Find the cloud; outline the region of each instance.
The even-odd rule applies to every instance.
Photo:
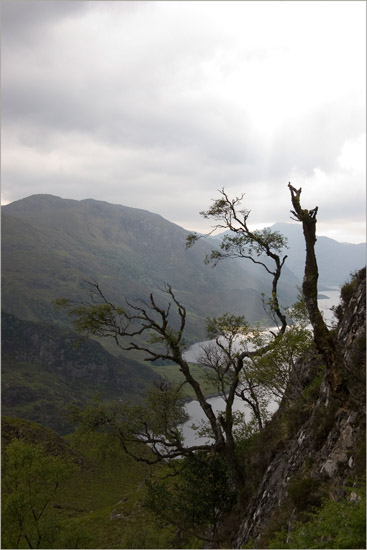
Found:
[[[33,44],[38,35],[42,39],[50,37],[54,27],[60,25],[60,22],[77,17],[81,17],[85,11],[91,8],[91,2],[87,1],[72,1],[56,0],[48,1],[40,0],[36,1],[20,0],[4,0],[2,3],[2,18],[4,22],[2,26],[2,36],[7,46],[26,47]]]
[[[358,139],[365,130],[364,115],[365,110],[364,105],[360,97],[357,101],[353,97],[349,96],[326,102],[310,112],[305,112],[286,123],[275,137],[269,164],[269,172],[276,174],[280,172],[286,167],[292,170],[298,170],[310,174],[317,168],[325,170],[333,170],[340,165],[338,160],[346,141]]]
[[[17,0],[3,3],[3,91],[3,197],[10,201],[34,193],[46,192],[77,199],[89,197],[153,210],[188,228],[204,229],[198,212],[207,208],[217,189],[224,187],[236,196],[245,191],[247,204],[255,224],[288,219],[289,199],[287,185],[289,179],[312,190],[311,203],[323,195],[327,220],[339,219],[342,211],[361,217],[363,172],[355,173],[354,152],[364,131],[365,84],[363,78],[365,69],[363,5],[350,2],[311,3],[203,2],[38,2]],[[325,200],[333,185],[338,188],[331,201]]]

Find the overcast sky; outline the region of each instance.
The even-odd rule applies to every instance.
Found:
[[[153,211],[189,230],[206,231],[211,223],[202,219],[198,212],[208,208],[222,186],[233,197],[245,192],[245,207],[251,210],[250,225],[258,228],[280,221],[290,221],[288,181],[302,189],[303,208],[319,207],[318,232],[342,241],[359,242],[365,241],[366,57],[366,3],[362,1],[194,1],[52,1],[2,1],[2,204],[42,192],[73,199],[91,198]]]

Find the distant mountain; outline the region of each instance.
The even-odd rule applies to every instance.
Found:
[[[340,286],[348,280],[350,273],[360,269],[366,264],[366,243],[356,244],[339,242],[330,238],[323,236],[318,236],[315,248],[319,270],[319,281],[320,291],[323,287]],[[301,223],[277,223],[270,227],[287,237],[289,249],[287,252],[288,256],[286,263],[288,267],[296,276],[301,281],[304,273],[305,257],[305,244]]]
[[[261,301],[261,292],[270,293],[270,282],[267,274],[253,268],[249,261],[246,268],[235,262],[223,262],[214,269],[204,265],[203,260],[211,248],[211,244],[202,239],[190,250],[185,249],[187,231],[157,215],[146,211],[89,199],[79,201],[62,199],[51,195],[34,195],[2,207],[2,308],[24,320],[68,323],[66,316],[52,308],[52,299],[63,297],[79,300],[85,297],[85,280],[96,279],[108,297],[116,303],[124,304],[124,298],[146,298],[151,291],[159,295],[159,288],[169,282],[188,313],[188,335],[190,340],[201,340],[205,335],[205,318],[209,315],[218,315],[227,311],[246,315],[251,322],[265,319]],[[282,302],[291,303],[296,295],[294,276],[292,284],[283,284],[281,291]]]
[[[349,278],[350,274],[364,267],[366,263],[366,243],[355,244],[339,242],[327,237],[322,236],[318,236],[315,248],[319,270],[319,290],[335,286],[340,286],[346,282]],[[277,231],[287,238],[288,249],[283,252],[288,255],[282,271],[281,282],[291,286],[301,286],[304,274],[306,252],[305,251],[305,243],[301,223],[283,223],[279,222],[272,225],[269,229]],[[225,232],[210,238],[211,244],[219,246],[223,236],[228,232]],[[264,257],[265,263],[268,263],[266,257]],[[257,270],[260,274],[261,267]],[[240,266],[244,266],[243,261]]]
[[[80,341],[80,337],[73,332],[53,325],[24,321],[3,312],[2,317],[2,414],[19,417],[38,422],[61,433],[71,432],[74,427],[66,416],[67,405],[71,403],[82,404],[92,401],[97,394],[102,400],[138,400],[144,396],[154,380],[158,378],[149,367],[141,364],[130,358],[112,356],[97,342],[90,340]]]

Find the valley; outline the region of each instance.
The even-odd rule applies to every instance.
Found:
[[[141,400],[154,379],[163,375],[175,382],[180,379],[175,367],[150,366],[142,353],[121,351],[111,340],[80,342],[67,315],[52,304],[54,300],[63,297],[80,302],[87,297],[87,280],[97,280],[110,300],[123,306],[126,299],[144,300],[152,290],[157,297],[166,282],[170,283],[187,310],[187,325],[185,331],[187,346],[206,339],[205,318],[230,311],[234,314],[245,314],[249,323],[271,324],[262,306],[261,292],[268,296],[270,290],[267,275],[262,267],[241,259],[220,263],[214,270],[202,262],[219,237],[201,240],[193,249],[185,250],[185,242],[188,232],[153,213],[89,199],[81,201],[66,200],[50,195],[34,195],[3,207],[2,212],[2,234],[3,386],[2,401],[5,413],[41,422],[64,433],[73,428],[61,413],[68,402],[84,403],[98,395],[103,399],[124,399]],[[320,278],[324,289],[336,282],[343,283],[345,274],[363,265],[363,245],[345,245],[320,236],[317,245],[323,249],[320,259]],[[301,228],[294,224],[275,224],[274,229],[283,231],[289,242],[288,258],[283,271],[279,292],[282,303],[287,306],[296,299],[303,269]],[[185,386],[186,398],[195,397]],[[208,394],[213,395],[213,388],[207,387]]]
[[[2,278],[2,370],[3,452],[16,440],[41,444],[48,454],[61,457],[77,466],[52,499],[52,525],[58,526],[49,547],[120,548],[203,548],[203,540],[175,525],[177,514],[157,524],[154,506],[155,491],[167,490],[171,498],[183,489],[173,480],[155,488],[145,483],[145,479],[163,479],[168,472],[168,463],[148,464],[134,461],[118,442],[114,412],[107,432],[102,420],[118,407],[131,406],[161,427],[161,419],[154,407],[166,418],[166,404],[150,401],[152,410],[144,410],[145,398],[151,399],[151,389],[160,389],[169,400],[171,389],[186,379],[174,363],[166,360],[155,361],[135,349],[129,352],[119,349],[111,339],[80,337],[66,311],[54,307],[54,301],[62,297],[78,303],[88,300],[88,281],[97,281],[110,301],[124,308],[128,302],[142,305],[152,291],[158,304],[164,304],[163,286],[168,282],[187,312],[183,349],[191,373],[198,382],[215,415],[222,408],[215,383],[208,381],[205,370],[196,364],[198,348],[207,340],[206,317],[221,318],[229,310],[234,317],[245,314],[249,326],[271,327],[273,321],[265,312],[262,302],[271,292],[268,275],[259,265],[237,259],[221,263],[213,269],[202,262],[218,239],[202,239],[191,249],[185,250],[187,231],[150,212],[93,200],[73,201],[47,195],[35,195],[3,207]],[[324,469],[329,455],[317,453],[333,429],[339,435],[333,416],[339,405],[333,401],[330,422],[321,435],[316,416],[325,412],[325,378],[317,357],[307,350],[297,398],[287,395],[280,405],[268,402],[274,416],[266,422],[264,432],[246,432],[249,417],[236,434],[247,454],[241,452],[241,467],[250,475],[238,500],[228,517],[221,517],[220,535],[227,546],[249,544],[244,509],[256,509],[257,490],[261,496],[261,476],[273,471],[272,460],[298,444],[300,430],[317,430],[310,435],[312,460]],[[320,273],[319,304],[328,324],[353,357],[346,383],[353,398],[340,397],[348,411],[356,411],[362,402],[359,392],[360,345],[362,274],[347,284],[348,275],[364,265],[364,245],[346,245],[319,236]],[[289,240],[288,258],[279,286],[279,298],[283,307],[292,304],[298,295],[304,261],[299,226],[276,224]],[[190,418],[183,424],[184,442],[189,445],[205,445],[206,439],[196,439],[190,425],[203,419],[193,388],[185,383],[180,397]],[[351,472],[360,480],[360,445],[363,421],[357,412],[352,466],[342,472],[340,484],[347,481]],[[173,339],[178,332],[180,317],[169,310]],[[317,472],[299,460],[299,472],[319,478]],[[236,521],[237,540],[227,533],[226,521]],[[248,531],[270,543],[262,530],[252,523]],[[358,303],[349,312],[348,304],[358,290]],[[337,306],[338,319],[331,319],[330,306]],[[244,412],[242,402],[234,405],[233,411]],[[282,494],[287,515],[290,501]],[[83,410],[90,412],[84,419],[90,426],[83,424]],[[177,464],[183,459],[178,453]],[[342,299],[338,289],[342,285]]]

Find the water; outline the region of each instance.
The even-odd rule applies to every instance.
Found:
[[[185,409],[190,419],[183,424],[182,428],[186,445],[197,445],[206,443],[210,440],[206,437],[198,437],[195,430],[192,428],[192,424],[198,425],[203,420],[207,419],[198,401],[192,400],[185,405]],[[334,316],[331,307],[338,305],[340,298],[340,287],[332,287],[319,293],[327,297],[318,300],[320,310],[322,311],[326,324],[330,327],[334,321]],[[190,362],[196,362],[201,354],[202,348],[214,341],[207,340],[202,342],[197,343],[188,348],[184,354],[185,359]],[[236,398],[234,403],[233,410],[243,412],[245,416],[245,420],[250,418],[250,409],[240,398]],[[216,396],[207,400],[209,401],[215,413],[225,410],[225,403],[222,397]],[[278,406],[276,402],[269,403],[269,411],[274,413]]]
[[[331,307],[337,306],[340,301],[340,287],[332,287],[329,289],[324,291],[320,291],[320,295],[326,296],[326,298],[321,298],[318,300],[319,310],[323,313],[326,324],[330,327],[335,321],[335,317],[332,311],[331,312]]]
[[[198,401],[192,400],[185,405],[185,409],[190,418],[183,424],[182,428],[185,444],[189,446],[203,444],[214,441],[207,437],[199,437],[195,429],[192,428],[192,424],[198,425],[202,421],[208,421]],[[249,420],[251,416],[250,408],[239,398],[235,398],[232,410],[236,412],[243,412],[245,420]],[[220,396],[216,396],[207,400],[212,407],[215,414],[222,411],[223,412],[225,408],[225,400]],[[278,405],[275,401],[269,404],[268,410],[273,414],[278,407]]]

